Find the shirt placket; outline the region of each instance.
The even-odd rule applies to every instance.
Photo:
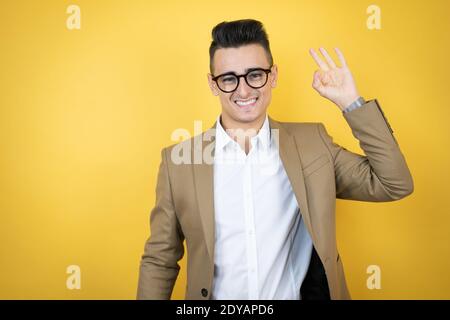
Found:
[[[252,182],[252,162],[251,160],[255,153],[256,152],[250,152],[248,156],[246,157],[244,167],[244,207],[246,226],[246,237],[247,257],[248,269],[247,267],[248,285],[248,291],[249,299],[259,299],[258,282],[257,250],[254,213]]]

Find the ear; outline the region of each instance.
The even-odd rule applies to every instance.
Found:
[[[212,80],[212,75],[209,73],[207,73],[208,84],[209,84],[211,91],[215,97],[219,95],[219,88],[218,90],[216,82]]]
[[[274,64],[271,69],[270,78],[270,83],[272,88],[275,88],[277,84],[278,74],[278,69],[276,64]]]

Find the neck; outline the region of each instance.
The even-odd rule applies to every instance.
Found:
[[[261,128],[264,122],[266,117],[265,113],[263,114],[258,118],[251,122],[242,122],[236,121],[222,113],[220,117],[220,122],[222,126],[225,130],[232,131],[240,130],[243,131],[254,132],[256,133],[250,136],[252,136],[257,134],[257,133]]]
[[[265,120],[266,114],[264,114],[260,117],[251,122],[246,123],[234,121],[234,120],[227,117],[222,113],[219,119],[222,126],[228,135],[235,141],[236,141],[245,152],[247,155],[251,147],[250,140],[252,137],[257,135],[263,124]]]

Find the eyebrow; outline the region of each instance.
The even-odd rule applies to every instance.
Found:
[[[245,73],[246,73],[259,69],[265,69],[262,67],[251,67],[253,68],[249,68],[245,69]],[[218,75],[227,75],[232,74],[237,75],[237,73],[233,71],[228,71],[228,72],[220,74]]]

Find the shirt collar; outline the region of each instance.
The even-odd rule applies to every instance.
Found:
[[[265,120],[262,126],[258,132],[257,135],[251,138],[252,144],[254,147],[255,143],[258,139],[262,147],[266,149],[270,147],[271,138],[270,131],[270,126],[267,113],[265,116]],[[222,115],[218,115],[216,122],[216,131],[215,146],[216,150],[222,150],[227,144],[232,143],[237,143],[230,137],[221,124],[220,120]]]

